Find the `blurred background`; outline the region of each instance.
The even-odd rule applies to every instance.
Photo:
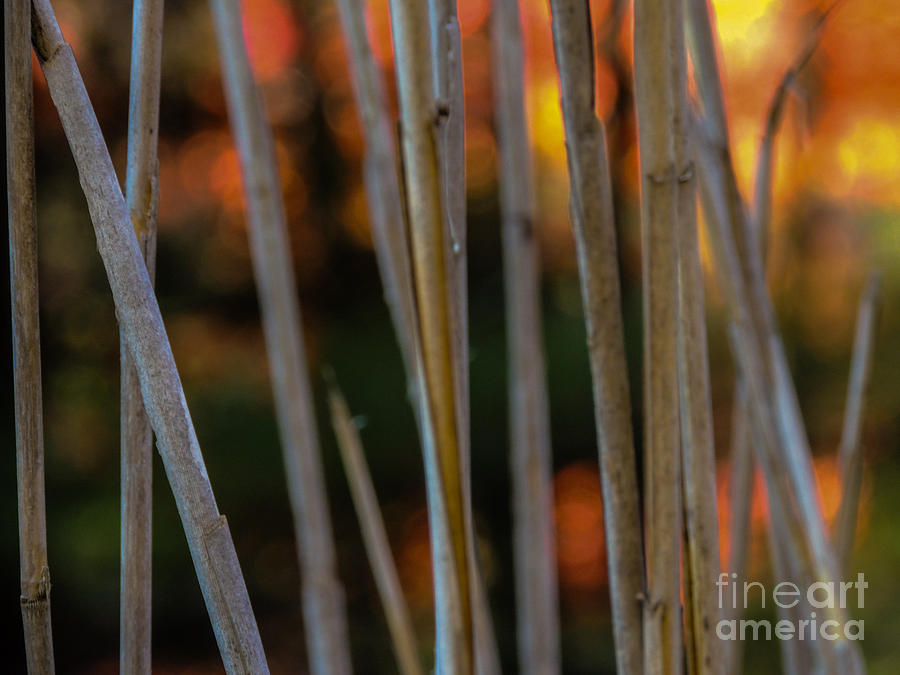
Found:
[[[777,148],[769,276],[813,450],[826,516],[836,513],[840,492],[836,461],[857,303],[868,271],[883,271],[884,302],[863,436],[868,460],[855,565],[868,579],[864,651],[872,673],[896,673],[900,662],[900,614],[891,600],[900,594],[900,532],[894,517],[900,507],[900,362],[894,349],[900,338],[900,182],[900,16],[891,0],[841,3],[829,18],[816,54],[794,88]],[[428,660],[433,637],[430,561],[422,463],[401,364],[376,271],[361,175],[363,144],[335,6],[326,0],[246,0],[244,28],[275,132],[318,411],[322,449],[358,673],[396,673],[385,625],[323,403],[319,368],[333,366],[354,412],[365,425],[362,434],[423,655]],[[242,207],[240,178],[222,94],[215,42],[207,2],[186,0],[166,6],[160,142],[159,300],[220,509],[228,515],[273,673],[305,671],[297,564]],[[34,68],[47,497],[54,638],[59,673],[117,673],[119,552],[118,335],[113,305],[74,165],[40,71]],[[564,664],[566,673],[612,673],[613,663],[600,494],[589,374],[572,236],[568,220],[568,180],[547,0],[521,0],[527,56],[527,102],[537,179],[546,347],[551,403]],[[489,0],[460,0],[466,103],[472,372],[473,490],[476,522],[504,666],[515,667],[504,318],[489,36]],[[775,88],[827,3],[799,0],[715,0],[727,101],[738,178],[749,195],[766,110]],[[625,322],[636,424],[640,430],[640,253],[637,157],[632,101],[630,8],[618,0],[591,0],[597,48],[597,111],[608,124],[615,185]],[[219,673],[222,669],[169,487],[157,459],[154,490],[154,665],[158,673]],[[75,52],[117,169],[125,181],[131,3],[96,0],[56,0],[58,18]],[[0,637],[6,672],[25,672],[19,596],[11,358],[2,359],[0,495]],[[704,247],[721,520],[727,522],[727,476],[733,373],[724,327],[724,310]],[[392,88],[393,70],[387,0],[367,1],[374,49]],[[756,494],[750,578],[769,580],[764,504]],[[747,647],[748,672],[769,672],[778,660],[777,643],[757,642]],[[9,310],[3,312],[0,350],[10,356]],[[730,544],[722,526],[723,556]]]

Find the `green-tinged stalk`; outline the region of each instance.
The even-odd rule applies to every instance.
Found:
[[[218,510],[159,309],[119,183],[70,46],[64,40],[48,0],[33,0],[32,43],[71,148],[88,205],[122,330],[140,380],[143,399],[174,496],[223,661],[228,673],[268,674],[268,666],[226,518]]]
[[[120,338],[121,416],[121,549],[120,610],[120,673],[134,675],[147,675],[151,672],[152,600],[152,504],[153,432],[143,403],[138,376],[123,333]],[[126,206],[152,284],[154,280],[157,228],[158,186],[158,137],[163,11],[163,0],[140,0],[134,3],[133,16],[126,191]]]
[[[493,68],[500,170],[500,186],[509,373],[511,460],[514,551],[520,671],[526,675],[550,675],[560,672],[559,637],[559,617],[554,530],[549,408],[541,332],[540,267],[531,159],[525,109],[524,53],[518,0],[495,0],[492,10]]]
[[[601,484],[604,497],[604,519],[617,669],[622,673],[638,675],[643,672],[643,632],[640,599],[644,594],[644,562],[637,477],[621,308],[617,251],[612,189],[603,127],[595,112],[594,57],[588,4],[579,0],[551,0],[553,40],[560,81],[570,183],[570,213],[574,231],[592,377]]]
[[[634,61],[635,94],[641,173],[641,213],[644,326],[644,433],[645,521],[647,548],[647,596],[644,607],[644,671],[648,674],[676,674],[682,671],[682,643],[679,562],[682,500],[679,438],[678,345],[677,303],[678,299],[678,201],[681,176],[676,163],[673,122],[675,107],[672,82],[673,34],[681,26],[675,24],[674,0],[669,0],[663,7],[645,0],[635,0]]]
[[[434,567],[437,655],[436,669],[439,675],[470,675],[474,668],[473,621],[470,565],[474,559],[466,513],[469,504],[467,474],[463,463],[465,454],[460,439],[456,380],[459,370],[454,357],[458,343],[453,333],[453,277],[448,266],[447,217],[436,133],[444,113],[435,105],[432,60],[427,32],[421,29],[428,23],[427,7],[413,0],[391,0],[390,6],[401,116],[401,140],[420,345],[417,373],[422,386],[418,393],[425,462]]]
[[[355,508],[360,524],[367,553],[387,620],[390,634],[401,675],[425,675],[419,659],[415,636],[407,605],[401,588],[397,571],[358,431],[352,420],[346,401],[334,381],[330,381],[328,394],[331,419]]]
[[[243,33],[239,3],[235,0],[215,0],[211,1],[230,120],[238,151],[247,211],[249,237],[283,452],[299,557],[307,650],[311,671],[316,675],[347,675],[352,671],[343,588],[337,576],[335,549],[306,360],[300,311],[273,135],[265,115],[263,102],[251,70]]]
[[[4,7],[5,92],[6,114],[6,171],[9,238],[11,307],[12,313],[13,375],[20,565],[20,598],[28,675],[51,675],[55,672],[50,607],[50,580],[47,547],[40,339],[34,138],[31,42],[31,13],[29,0],[6,0]]]
[[[846,575],[850,570],[857,521],[863,470],[863,447],[860,440],[866,396],[871,375],[875,332],[881,298],[879,274],[872,274],[869,278],[863,293],[857,319],[844,420],[839,455],[839,459],[842,481],[842,496],[835,525],[834,538],[841,572]]]

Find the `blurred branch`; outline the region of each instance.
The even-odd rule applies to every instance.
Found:
[[[120,648],[120,672],[130,674],[147,675],[151,672],[152,600],[152,503],[153,433],[143,402],[138,375],[129,352],[124,334],[120,331],[121,423],[121,513]],[[157,228],[158,185],[158,138],[161,58],[163,21],[163,0],[139,0],[134,3],[133,14],[126,190],[126,205],[152,285],[154,280]]]
[[[265,335],[300,562],[307,648],[312,672],[318,675],[349,675],[351,667],[343,589],[337,577],[335,551],[306,360],[299,305],[274,141],[250,66],[244,39],[239,3],[235,0],[213,0],[212,6],[230,120],[238,151],[245,194],[251,249]]]
[[[620,298],[619,273],[612,190],[603,128],[595,113],[594,60],[589,5],[582,0],[551,0],[553,41],[560,82],[570,182],[570,211],[576,246],[591,368],[602,487],[613,626],[618,672],[641,675],[643,634],[639,599],[644,593],[644,560],[637,478]]]
[[[366,549],[387,619],[394,649],[401,675],[423,675],[424,671],[418,657],[415,636],[407,605],[403,594],[369,470],[366,461],[358,431],[352,420],[345,400],[332,376],[326,378],[331,419],[357,515],[359,519]]]
[[[550,675],[560,672],[559,637],[559,616],[553,512],[552,465],[548,395],[541,335],[540,260],[536,232],[533,180],[525,107],[524,53],[518,0],[496,0],[492,12],[493,63],[496,119],[500,162],[500,187],[508,349],[512,483],[519,664],[524,675]]]
[[[216,638],[227,673],[268,673],[264,652],[227,522],[217,507],[153,289],[114,169],[70,46],[64,40],[48,0],[33,0],[32,43],[71,148],[95,229],[98,248],[104,263],[119,319],[140,380],[144,400],[179,511]]]
[[[4,37],[6,100],[6,169],[12,323],[13,371],[20,570],[20,598],[28,673],[32,675],[51,675],[55,672],[50,607],[50,580],[47,552],[39,302],[34,149],[34,131],[30,1],[10,0],[4,6]]]
[[[865,401],[872,369],[875,331],[881,300],[880,276],[876,273],[869,276],[861,301],[857,320],[844,421],[839,456],[842,483],[842,497],[836,521],[834,537],[841,573],[849,573],[855,535],[862,479],[863,452],[860,440]]]

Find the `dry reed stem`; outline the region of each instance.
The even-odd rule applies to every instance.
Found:
[[[120,334],[121,420],[121,545],[120,612],[120,672],[124,674],[150,675],[152,662],[152,507],[153,433],[142,399],[139,379],[131,358],[124,335]],[[158,186],[158,137],[163,10],[163,0],[138,0],[133,10],[131,73],[126,184],[126,205],[152,284],[154,279],[157,227]]]
[[[367,32],[363,0],[338,0],[337,4],[348,51],[356,101],[362,125],[366,151],[364,163],[364,178],[376,255],[385,295],[409,381],[411,399],[415,402],[415,351],[418,340],[418,333],[405,212],[403,203],[395,126],[390,113],[382,74],[373,55]]]
[[[722,673],[722,642],[715,633],[721,614],[714,589],[721,570],[716,492],[716,464],[713,429],[704,291],[699,250],[695,174],[688,135],[689,119],[683,11],[684,0],[671,0],[671,47],[672,121],[675,171],[679,178],[677,187],[678,351],[683,492],[686,540],[685,575],[690,581],[689,592],[685,592],[685,603],[690,606],[690,629],[686,643],[689,654],[690,673]]]
[[[862,479],[863,452],[860,440],[865,401],[872,368],[875,331],[881,299],[879,274],[871,274],[867,282],[861,300],[857,319],[844,420],[839,455],[842,480],[842,498],[835,525],[834,537],[840,570],[844,575],[850,571]]]
[[[385,527],[358,431],[352,419],[345,399],[332,377],[328,379],[328,395],[332,423],[357,515],[359,520],[367,553],[385,613],[399,669],[402,675],[424,675],[424,670],[419,660],[414,630],[400,583]]]
[[[675,106],[671,82],[673,34],[681,25],[675,25],[674,0],[668,0],[664,6],[644,0],[635,0],[634,73],[641,174],[641,213],[644,326],[644,429],[645,521],[647,548],[647,597],[644,607],[644,670],[647,675],[680,673],[682,669],[682,647],[679,563],[682,499],[679,437],[678,344],[677,306],[678,296],[677,260],[679,183],[684,179],[676,165],[673,122]]]
[[[38,265],[34,154],[33,94],[31,48],[31,9],[28,0],[6,0],[4,9],[5,93],[6,101],[7,195],[9,226],[10,279],[12,323],[14,397],[20,568],[20,598],[28,674],[33,675],[52,675],[55,670],[51,624],[50,597],[50,579],[47,554],[39,310]]]
[[[509,367],[511,459],[519,664],[524,675],[551,675],[560,671],[559,638],[559,615],[554,531],[549,408],[541,333],[540,260],[536,232],[533,177],[525,108],[524,57],[518,0],[496,0],[492,10],[493,63],[500,169],[500,185]]]
[[[579,0],[551,0],[551,8],[554,48],[560,79],[570,183],[570,212],[574,231],[592,377],[605,527],[617,672],[639,675],[643,670],[642,625],[640,599],[644,592],[644,564],[638,489],[620,299],[617,250],[612,191],[604,130],[595,113],[593,50],[588,4]]]
[[[246,203],[251,250],[265,336],[300,563],[304,619],[308,656],[312,672],[318,675],[347,675],[352,672],[343,589],[336,572],[336,558],[307,366],[300,312],[273,136],[265,114],[263,102],[252,73],[244,40],[239,3],[235,0],[215,0],[211,3],[217,36],[230,121],[238,150]]]
[[[448,269],[447,232],[441,167],[439,163],[437,133],[445,112],[436,103],[428,35],[422,28],[428,20],[427,8],[414,0],[391,0],[390,6],[401,116],[401,140],[420,341],[417,371],[422,386],[418,393],[430,515],[436,603],[437,671],[440,675],[470,675],[474,667],[471,569],[474,553],[471,549],[471,525],[466,516],[468,484],[464,468],[465,454],[460,439],[456,380],[459,372],[454,357],[458,343],[453,331],[452,287],[454,278]]]
[[[217,507],[158,306],[113,166],[71,49],[64,40],[48,0],[33,0],[32,43],[74,156],[121,325],[141,383],[142,394],[178,508],[211,621],[227,673],[268,673],[268,669],[259,634],[227,522]]]
[[[731,264],[720,261],[720,266],[732,304],[732,311],[746,336],[739,343],[754,352],[752,376],[762,378],[762,391],[750,400],[762,403],[771,402],[767,411],[759,409],[761,423],[777,432],[777,447],[790,483],[790,491],[803,524],[801,531],[812,565],[814,580],[828,582],[837,579],[837,568],[833,549],[827,535],[812,468],[811,455],[785,353],[766,285],[761,252],[753,238],[737,183],[727,144],[727,130],[724,117],[714,111],[723,108],[708,8],[704,0],[689,0],[693,58],[696,68],[698,90],[707,115],[698,146],[708,161],[709,169],[706,173],[710,192],[718,192],[725,202],[725,226],[717,236],[729,238],[734,251]],[[846,672],[861,672],[863,668],[858,646],[841,639],[827,645],[821,640],[817,646],[834,654],[835,658],[825,657],[824,662],[827,668],[841,668]],[[838,621],[844,613],[838,608],[833,611]]]

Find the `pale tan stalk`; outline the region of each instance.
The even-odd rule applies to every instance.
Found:
[[[716,492],[716,464],[713,429],[704,291],[698,239],[696,204],[696,181],[688,135],[689,121],[683,11],[684,0],[670,0],[672,11],[670,65],[671,69],[675,170],[679,178],[677,189],[678,309],[678,371],[680,398],[680,416],[686,546],[685,559],[687,566],[685,577],[690,579],[690,586],[685,595],[685,603],[690,605],[691,630],[687,634],[686,647],[690,653],[691,672],[705,674],[722,672],[722,643],[715,632],[720,616],[715,589],[721,569]]]
[[[401,140],[420,341],[419,381],[425,384],[418,393],[423,438],[434,566],[436,606],[437,672],[441,675],[469,675],[474,669],[471,569],[475,554],[471,549],[471,522],[467,522],[468,490],[460,432],[454,353],[457,342],[453,332],[452,275],[448,267],[445,206],[436,135],[443,114],[435,104],[428,33],[422,29],[428,22],[427,8],[416,0],[391,0],[390,4],[402,128]]]
[[[875,330],[881,301],[880,278],[879,274],[871,274],[868,280],[861,299],[857,320],[841,443],[839,450],[839,458],[842,480],[842,498],[835,525],[834,535],[840,570],[846,576],[850,571],[862,480],[863,460],[863,451],[860,440],[865,401],[872,368]]]
[[[152,486],[153,452],[152,429],[144,407],[138,375],[128,350],[124,334],[120,334],[121,420],[121,544],[120,613],[120,673],[135,675],[147,675],[151,672],[152,598]],[[163,8],[163,0],[140,0],[134,3],[133,15],[127,170],[126,177],[126,205],[152,285],[154,279],[157,227],[158,181],[158,137]]]
[[[554,48],[560,79],[570,183],[570,212],[574,231],[592,377],[601,482],[604,500],[604,515],[617,672],[638,675],[643,672],[643,634],[640,600],[644,593],[644,562],[637,477],[621,309],[617,249],[611,180],[607,161],[605,132],[595,113],[594,62],[589,5],[581,0],[551,0]]]
[[[809,580],[833,580],[831,552],[816,539],[815,520],[810,518],[809,503],[794,496],[798,493],[796,456],[791,470],[791,451],[786,449],[789,436],[779,422],[784,420],[777,407],[782,403],[773,391],[773,339],[763,340],[760,336],[759,324],[751,317],[745,277],[741,274],[727,199],[729,192],[725,186],[719,154],[711,145],[701,130],[695,128],[695,150],[704,208],[717,261],[717,268],[732,316],[733,350],[748,392],[752,422],[762,441],[755,444],[757,457],[766,479],[770,499],[780,500],[780,512],[792,513],[795,506],[798,520],[790,526],[791,545],[803,562]],[[839,663],[853,673],[862,667],[855,649],[844,640],[835,642],[817,641],[820,648],[837,653],[843,661],[833,658],[825,662],[837,668]],[[840,607],[830,610],[836,621],[844,615]],[[810,496],[817,500],[817,493],[814,489]],[[779,387],[786,388],[791,384],[782,382]],[[746,232],[746,222],[741,229]],[[811,463],[807,470],[812,473]]]
[[[358,431],[352,420],[346,401],[335,382],[329,381],[328,395],[331,419],[355,508],[360,524],[367,553],[385,613],[401,675],[424,675],[424,670],[419,659],[415,636],[407,605],[401,588],[397,571]]]
[[[644,0],[635,0],[634,63],[635,92],[641,172],[641,199],[644,329],[644,430],[645,520],[647,547],[647,598],[644,608],[644,673],[674,675],[682,671],[682,650],[679,559],[682,502],[679,436],[678,347],[677,303],[678,299],[677,256],[678,232],[677,222],[680,175],[675,156],[673,118],[675,107],[671,79],[673,34],[681,27],[674,24],[673,0],[662,5]]]
[[[6,166],[12,323],[14,399],[20,564],[20,598],[28,675],[51,675],[55,672],[50,609],[50,580],[47,549],[38,280],[38,250],[36,215],[32,65],[30,44],[31,14],[29,0],[6,0],[4,7],[5,95],[6,109]]]
[[[347,675],[352,671],[343,588],[337,576],[335,550],[307,367],[300,312],[273,136],[249,63],[238,0],[215,0],[211,1],[230,120],[238,150],[245,195],[252,257],[263,323],[299,557],[307,650],[311,671],[317,675]]]
[[[400,176],[395,125],[390,113],[382,74],[374,58],[367,33],[363,0],[338,0],[337,4],[347,45],[356,99],[365,139],[364,178],[376,255],[386,299],[412,390],[415,386],[415,351],[417,340],[416,311]],[[417,398],[410,391],[411,399]]]
[[[518,0],[495,0],[492,11],[493,67],[500,168],[500,185],[509,367],[511,460],[519,665],[524,675],[549,675],[560,672],[558,598],[554,531],[549,409],[541,333],[540,268],[530,150],[525,109],[524,57]]]
[[[33,0],[32,42],[74,156],[121,325],[140,380],[143,399],[172,488],[211,621],[227,673],[268,673],[268,669],[259,634],[227,522],[217,507],[153,289],[114,169],[70,46],[64,40],[48,0]]]

